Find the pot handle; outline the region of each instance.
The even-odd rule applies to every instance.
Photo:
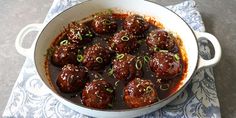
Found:
[[[31,53],[32,49],[30,49],[34,46],[32,46],[29,48],[25,48],[22,46],[24,39],[25,36],[29,33],[33,31],[41,31],[42,27],[43,29],[43,24],[30,24],[26,26],[22,29],[21,30],[18,34],[16,39],[15,42],[15,47],[18,53],[26,57],[31,55]]]
[[[209,67],[213,66],[218,63],[221,57],[221,47],[219,43],[219,42],[216,37],[209,33],[203,32],[195,32],[195,34],[197,38],[198,41],[202,40],[202,38],[206,39],[211,42],[215,51],[215,54],[213,58],[209,60],[207,60],[203,59],[200,55],[199,58],[197,70],[207,67]]]

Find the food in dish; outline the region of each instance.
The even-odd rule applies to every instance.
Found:
[[[100,34],[111,33],[115,32],[117,29],[117,24],[115,20],[111,15],[104,14],[102,15],[96,15],[93,21],[92,20],[92,25],[93,29],[95,32]]]
[[[124,100],[127,105],[131,108],[135,108],[145,106],[153,103],[157,101],[158,100],[157,91],[155,88],[153,83],[149,80],[144,80],[139,78],[135,78],[135,79],[129,82],[124,89]]]
[[[85,49],[84,48],[84,53],[82,59],[83,57],[83,62],[82,60],[83,65],[89,69],[94,70],[103,69],[101,68],[105,66],[110,62],[111,58],[110,50],[106,49],[108,48],[103,47],[99,44],[95,44],[95,45],[90,46]]]
[[[102,109],[112,107],[113,102],[114,98],[114,94],[115,92],[111,84],[107,82],[108,81],[101,79],[97,79],[99,80],[94,80],[86,85],[82,92],[82,102],[85,106],[94,108],[98,108]]]
[[[78,66],[70,64],[66,64],[59,73],[57,78],[57,82],[56,82],[59,89],[61,91],[65,93],[73,93],[83,89],[85,84],[88,80],[88,78],[87,73],[88,73],[86,68],[82,66]]]
[[[54,65],[61,66],[61,67],[67,64],[78,64],[77,57],[77,53],[79,48],[78,47],[76,44],[71,44],[67,41],[69,40],[62,40],[60,43],[60,45],[54,47],[53,50],[53,54],[51,58],[51,60]]]
[[[60,95],[73,102],[79,104],[83,104],[84,106],[99,109],[121,109],[136,108],[150,105],[171,95],[176,88],[181,84],[181,80],[183,79],[187,69],[187,61],[181,57],[185,56],[181,48],[181,39],[176,35],[171,32],[166,30],[161,23],[149,17],[148,18],[135,14],[108,12],[110,13],[98,13],[92,16],[92,19],[88,18],[83,21],[75,21],[70,23],[65,29],[52,43],[48,53],[45,65],[51,80]]]
[[[93,32],[91,31],[89,27],[83,24],[78,24],[77,22],[73,22],[68,25],[68,29],[66,31],[67,36],[68,40],[69,41],[78,45],[79,46],[81,46],[92,41],[93,37],[95,36]]]
[[[115,34],[114,35],[110,40],[109,43],[111,45],[109,45],[111,49],[118,53],[129,53],[137,47],[137,38],[131,33],[130,33],[126,30],[122,30],[117,33]]]
[[[141,34],[146,31],[149,27],[149,25],[145,20],[144,18],[138,15],[132,15],[128,16],[125,20],[123,25],[124,29],[128,30],[130,33],[137,34],[135,35]]]
[[[116,59],[113,60],[112,65],[113,75],[115,79],[120,80],[128,80],[126,81],[132,80],[137,77],[142,77],[142,66],[141,62],[142,63],[140,59],[138,59],[138,57],[128,54],[117,54]]]

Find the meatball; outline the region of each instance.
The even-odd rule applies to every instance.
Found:
[[[182,70],[180,59],[178,55],[178,54],[173,55],[175,54],[168,52],[158,52],[154,53],[149,62],[150,69],[155,73],[157,78],[165,79],[170,80],[174,77],[180,74]]]
[[[91,42],[93,37],[95,36],[91,31],[88,26],[87,26],[83,24],[79,24],[75,22],[73,22],[69,24],[68,27],[67,36],[69,40],[70,41],[79,45],[85,44]]]
[[[167,31],[161,30],[157,29],[159,30],[154,30],[150,33],[149,34],[149,35],[146,40],[146,44],[148,45],[151,50],[157,51],[157,49],[166,50],[173,51],[175,47],[175,43],[174,39]]]
[[[92,23],[92,26],[95,32],[99,34],[103,34],[112,33],[116,31],[117,29],[117,24],[116,22],[111,15],[99,15],[101,16],[96,16]]]
[[[109,49],[106,48],[101,46],[100,44],[96,44],[94,45],[89,47],[84,50],[84,54],[83,55],[84,59],[82,63],[83,63],[83,65],[87,67],[87,68],[92,70],[96,70],[100,69],[106,65],[110,62],[111,54],[109,50]]]
[[[82,102],[85,106],[95,108],[103,109],[108,108],[112,106],[112,104],[114,97],[115,93],[113,88],[111,84],[104,80],[95,80],[90,83],[87,83],[85,87],[82,92]]]
[[[56,80],[57,86],[58,86],[60,91],[64,93],[74,93],[80,90],[82,90],[85,85],[85,84],[88,79],[87,72],[88,74],[87,69],[81,66],[77,66],[70,64],[66,64],[59,73],[57,77],[57,82]]]
[[[79,49],[77,45],[75,44],[66,44],[68,45],[64,45],[56,46],[54,51],[52,55],[52,62],[54,65],[62,67],[63,66],[66,64],[78,64],[77,60],[77,56],[78,50]]]
[[[127,31],[128,30],[121,30],[121,31],[115,34],[114,35],[110,40],[109,45],[111,49],[119,53],[129,53],[137,47],[137,40],[135,36]]]
[[[136,77],[141,77],[142,75],[142,62],[141,60],[136,58],[136,57],[129,54],[121,54],[117,55],[117,60],[116,58],[113,62],[113,75],[116,79],[121,80],[131,80],[135,78]]]
[[[125,20],[123,26],[123,28],[129,31],[129,32],[138,35],[136,34],[141,34],[147,30],[148,30],[149,26],[149,24],[145,21],[143,17],[136,15],[130,15],[132,16],[128,16]]]
[[[130,81],[126,87],[124,89],[124,100],[127,106],[131,108],[135,108],[144,106],[149,105],[157,101],[158,99],[157,90],[155,88],[153,83],[149,80],[145,80],[138,78],[133,79],[135,80]]]

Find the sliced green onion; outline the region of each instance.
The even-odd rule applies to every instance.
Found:
[[[113,48],[115,44],[116,43],[112,43],[111,46],[111,48]]]
[[[124,54],[117,54],[116,58],[118,59],[122,59],[124,56]]]
[[[177,53],[176,55],[175,53],[174,58],[176,61],[179,61],[180,58]]]
[[[150,93],[154,91],[153,87],[149,86],[147,88],[146,86],[145,93]]]
[[[137,41],[139,45],[140,43],[140,45],[145,41],[143,40],[138,40],[139,41]]]
[[[90,37],[90,38],[94,36],[91,34],[85,34],[85,36]]]
[[[103,61],[104,60],[100,57],[96,57],[96,61],[99,63],[102,63]]]
[[[83,40],[82,36],[79,31],[78,31],[76,35],[78,36],[80,40]]]
[[[108,107],[112,108],[114,106],[112,104],[108,104]]]
[[[109,88],[106,88],[106,91],[110,93],[113,93],[113,89]]]
[[[137,59],[138,60],[142,57],[138,56]]]
[[[151,57],[145,56],[143,58],[146,63],[149,62],[150,58]]]
[[[115,86],[118,86],[118,84],[120,80],[119,80],[115,82]]]
[[[167,50],[159,50],[159,52],[162,52],[167,53],[169,51]]]
[[[78,62],[82,62],[84,58],[83,55],[78,54],[77,56],[77,60]]]
[[[122,36],[121,39],[123,41],[128,41],[129,39],[129,37],[125,35],[126,36]]]
[[[61,47],[63,45],[68,45],[69,43],[69,41],[68,40],[64,40],[60,42]]]
[[[104,19],[103,22],[105,25],[110,25],[112,22],[108,19]]]
[[[82,53],[81,52],[80,48],[79,50],[78,48],[78,54]]]
[[[108,71],[108,75],[111,76],[113,73],[113,68],[110,68]]]
[[[141,70],[142,66],[142,62],[139,60],[137,60],[135,64],[136,69]]]
[[[152,49],[156,52],[160,50],[157,46],[156,46]]]
[[[85,34],[85,36],[89,37],[93,37],[93,35],[90,30],[88,34]]]
[[[169,88],[169,84],[161,84],[160,87],[160,89],[164,91],[164,90],[168,90]]]

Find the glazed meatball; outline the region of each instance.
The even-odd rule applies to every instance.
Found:
[[[58,86],[60,91],[64,93],[74,93],[80,90],[82,90],[85,85],[85,84],[88,79],[87,72],[88,74],[87,69],[81,66],[77,66],[70,64],[66,64],[59,73],[57,77],[57,82],[56,80],[57,86]]]
[[[175,47],[175,43],[174,39],[168,32],[163,30],[157,29],[158,30],[154,30],[150,33],[149,34],[146,40],[146,44],[148,45],[150,49],[156,51],[157,49],[157,48],[162,50],[166,50],[173,51]]]
[[[93,37],[95,36],[89,28],[89,27],[83,24],[79,24],[75,22],[73,22],[69,24],[68,27],[67,36],[69,40],[70,41],[79,45],[81,45],[91,42]]]
[[[75,44],[66,44],[68,45],[64,45],[56,46],[54,51],[52,55],[52,62],[54,65],[62,67],[63,66],[67,64],[78,64],[77,60],[77,56],[78,50],[79,49],[77,45]]]
[[[126,30],[121,30],[121,31],[115,34],[114,35],[110,40],[109,45],[111,49],[119,53],[129,53],[137,47],[137,40],[135,36],[130,33]]]
[[[118,56],[117,54],[117,58],[113,61],[113,75],[116,79],[121,80],[131,80],[135,78],[136,77],[141,77],[142,75],[142,61],[136,57],[129,54],[119,54]]]
[[[85,106],[95,108],[103,109],[108,108],[112,106],[112,102],[114,98],[115,93],[113,88],[111,84],[104,80],[95,80],[90,83],[87,83],[85,87],[82,92],[82,102]]]
[[[99,34],[103,34],[112,33],[116,31],[117,29],[117,25],[116,21],[111,17],[113,16],[107,15],[99,15],[101,16],[96,16],[92,23],[92,26],[95,32]]]
[[[149,62],[150,69],[155,73],[157,78],[165,79],[170,80],[174,77],[180,74],[182,70],[180,59],[178,54],[173,55],[175,54],[168,52],[157,52],[155,53],[154,53]]]
[[[145,80],[138,78],[133,79],[135,80],[130,81],[126,87],[124,89],[124,100],[127,106],[131,108],[135,108],[144,106],[149,105],[157,101],[158,99],[157,90],[155,88],[153,83],[149,80]]]
[[[83,65],[89,69],[94,70],[96,70],[100,69],[106,65],[110,62],[111,54],[109,50],[109,49],[106,48],[101,46],[100,44],[96,44],[94,45],[89,47],[84,50],[84,56],[83,54],[84,59],[82,63],[83,63]]]
[[[123,28],[129,31],[129,32],[138,35],[136,34],[141,34],[145,32],[149,27],[149,24],[145,21],[143,17],[136,15],[130,15],[132,16],[128,16],[125,20],[123,26]]]

